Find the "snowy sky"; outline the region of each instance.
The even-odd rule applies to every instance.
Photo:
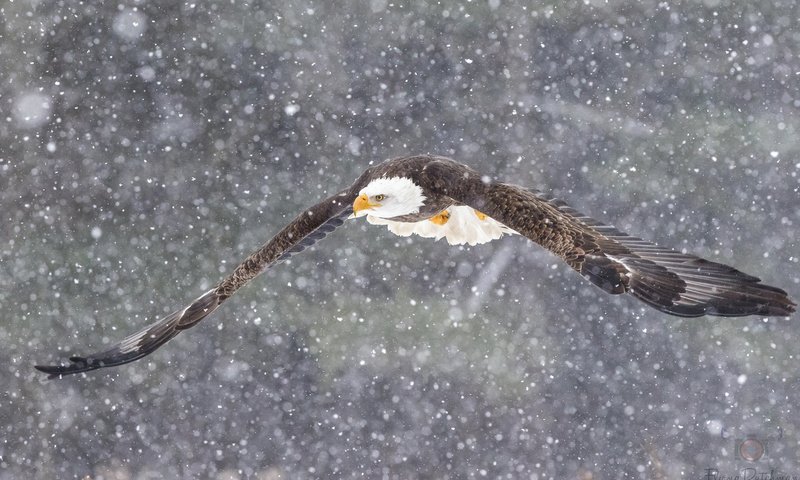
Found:
[[[577,209],[643,238],[735,266],[800,298],[800,117],[800,39],[794,2],[656,2],[358,1],[340,2],[102,3],[44,0],[3,4],[0,37],[0,304],[3,308],[0,409],[0,479],[13,478],[476,478],[707,478],[708,468],[730,476],[746,468],[800,475],[799,333],[793,321],[779,318],[679,319],[649,309],[628,296],[608,297],[547,252],[519,237],[461,249],[427,239],[398,237],[356,220],[246,287],[205,322],[138,363],[50,382],[31,368],[102,348],[200,295],[302,210],[352,182],[370,163],[415,152],[452,156],[492,178],[551,192]],[[737,452],[749,434],[767,446],[764,457],[750,463]]]

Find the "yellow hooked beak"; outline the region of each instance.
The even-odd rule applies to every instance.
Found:
[[[381,205],[377,203],[371,203],[368,198],[366,194],[360,194],[356,199],[353,204],[353,212],[355,216],[358,216],[360,211],[371,209]]]

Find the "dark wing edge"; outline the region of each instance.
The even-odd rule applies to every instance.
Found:
[[[608,285],[608,269],[620,273],[620,283],[626,285],[626,291],[638,299],[659,310],[676,316],[693,317],[708,315],[731,317],[752,315],[771,316],[789,316],[796,311],[796,305],[782,289],[761,283],[760,278],[741,272],[733,267],[660,246],[637,237],[628,235],[612,226],[606,225],[573,209],[558,199],[546,199],[548,203],[581,225],[586,238],[599,247],[599,252],[587,253],[580,267],[580,273],[602,288]]]
[[[47,374],[50,379],[86,372],[101,368],[116,366],[132,362],[150,354],[173,338],[182,331],[195,325],[213,312],[236,291],[262,272],[315,244],[341,225],[352,212],[353,192],[359,190],[360,180],[348,189],[324,200],[296,217],[293,221],[238,266],[231,274],[184,309],[175,312],[131,335],[107,349],[90,355],[69,357],[70,363],[65,365],[35,365],[35,369]]]
[[[682,317],[709,315],[733,317],[750,315],[789,316],[797,309],[784,290],[761,283],[759,278],[741,272],[732,267],[666,248],[627,234],[582,214],[559,200],[545,197],[538,192],[507,184],[490,182],[475,171],[447,159],[441,159],[427,166],[433,179],[428,187],[484,213],[554,253],[598,287],[611,294],[629,293],[638,299],[663,312]]]
[[[286,260],[292,256],[305,250],[324,238],[337,228],[344,224],[345,220],[353,213],[352,204],[349,204],[342,212],[328,220],[292,247],[283,252],[275,261],[273,264],[277,264]]]
[[[70,356],[68,365],[54,365],[50,366],[36,365],[36,369],[49,375],[49,379],[58,378],[65,375],[82,373],[101,368],[116,366],[132,362],[150,354],[173,338],[185,328],[180,327],[181,322],[186,322],[193,325],[212,313],[221,303],[220,297],[216,293],[216,289],[211,289],[184,309],[174,312],[155,323],[127,337],[105,350],[85,356]]]

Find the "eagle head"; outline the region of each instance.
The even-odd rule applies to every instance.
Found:
[[[411,179],[404,177],[381,177],[373,180],[362,189],[353,204],[353,211],[355,216],[368,215],[381,218],[389,218],[418,213],[426,198],[421,187],[414,183]]]

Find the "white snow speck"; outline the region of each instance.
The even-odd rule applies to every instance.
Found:
[[[359,137],[351,136],[348,141],[347,146],[349,151],[351,155],[358,156],[360,155],[362,141]]]
[[[142,66],[137,71],[138,76],[144,81],[149,82],[155,79],[155,71],[152,67],[148,66]]]
[[[722,423],[718,420],[709,420],[706,425],[707,431],[712,435],[720,435],[722,431]]]
[[[102,235],[102,229],[96,226],[91,229],[91,234],[92,238],[97,239],[99,239]]]
[[[628,405],[624,407],[624,412],[627,416],[631,416],[635,413],[635,409],[633,406],[629,405]]]
[[[15,103],[14,108],[14,118],[24,127],[28,127],[33,128],[41,126],[48,120],[51,107],[51,103],[49,98],[43,94],[31,92],[31,93],[22,94]]]
[[[770,155],[773,158],[777,158],[779,156],[779,152],[777,151],[772,151],[771,150]]]
[[[299,106],[295,104],[290,104],[286,106],[285,106],[284,110],[287,115],[289,116],[293,116],[300,111],[300,106]]]
[[[742,374],[737,377],[737,383],[740,385],[742,385],[746,383],[747,379],[747,375],[746,374]]]
[[[706,424],[706,430],[712,435],[719,435],[722,431],[722,423],[718,420],[709,420]]]
[[[113,23],[113,32],[125,40],[134,41],[139,39],[146,29],[146,23],[147,19],[145,15],[139,11],[129,10],[124,10],[115,16]]]

